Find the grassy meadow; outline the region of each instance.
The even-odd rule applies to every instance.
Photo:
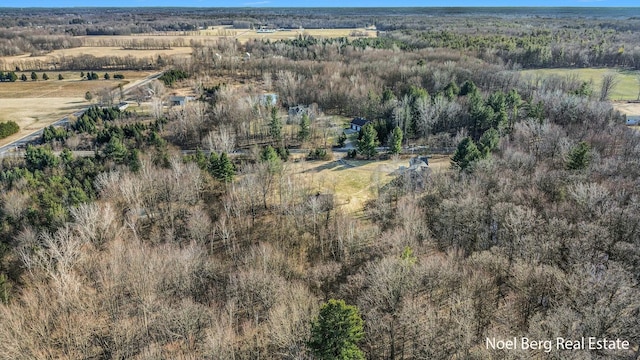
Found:
[[[610,97],[611,101],[625,101],[638,99],[640,84],[639,82],[640,72],[624,71],[602,68],[587,68],[583,69],[549,69],[523,70],[522,74],[526,76],[549,76],[553,75],[560,76],[573,76],[582,81],[593,81],[594,87],[594,91],[599,91],[601,83],[602,76],[608,72],[615,71],[618,75],[618,83],[614,88]]]
[[[357,212],[362,210],[365,203],[369,200],[376,198],[378,190],[395,178],[397,170],[402,166],[409,167],[409,158],[400,158],[381,161],[367,160],[358,160],[306,161],[290,164],[292,172],[303,177],[312,188],[320,192],[330,192],[335,194],[337,205],[341,206],[349,212]],[[435,172],[448,171],[450,164],[450,158],[446,155],[433,155],[429,161],[430,168]],[[334,154],[337,159],[345,154]]]

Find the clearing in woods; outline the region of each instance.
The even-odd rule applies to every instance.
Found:
[[[618,76],[618,83],[613,89],[610,100],[615,101],[621,101],[638,100],[640,85],[639,80],[640,72],[628,71],[621,71],[616,69],[598,68],[572,69],[561,69],[548,69],[522,70],[522,75],[539,76],[543,77],[552,75],[561,76],[574,76],[581,81],[593,81],[593,91],[597,93],[600,89],[602,77],[609,72],[615,72]]]
[[[330,161],[304,161],[290,164],[292,173],[302,176],[306,183],[315,191],[335,194],[335,204],[350,212],[357,212],[362,211],[364,206],[367,201],[375,198],[379,189],[394,179],[399,168],[409,166],[409,158],[393,159],[381,161],[340,159],[343,154],[335,154],[336,160]],[[446,171],[450,168],[450,155],[429,155],[429,165],[434,173]]]

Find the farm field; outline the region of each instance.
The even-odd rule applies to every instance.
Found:
[[[563,76],[574,76],[583,81],[593,81],[593,90],[598,92],[600,87],[602,76],[608,72],[615,71],[618,73],[618,83],[614,88],[609,100],[616,101],[620,101],[637,100],[640,86],[638,78],[640,76],[640,72],[622,71],[603,68],[587,68],[583,69],[549,69],[523,70],[521,74],[531,76],[548,76],[552,75]]]
[[[154,58],[161,56],[165,57],[182,55],[187,56],[191,54],[191,47],[177,47],[169,49],[143,50],[138,50],[124,49],[123,47],[107,46],[91,46],[89,47],[83,47],[55,50],[47,54],[39,56],[30,56],[30,54],[25,54],[16,56],[0,57],[0,69],[5,69],[7,70],[15,68],[16,64],[24,64],[44,62],[49,62],[53,63],[58,59],[69,57],[84,55],[89,55],[97,57],[133,57],[137,59]]]
[[[237,40],[241,43],[245,43],[250,40],[255,39],[267,39],[271,40],[292,39],[302,35],[307,35],[316,37],[329,38],[343,37],[356,38],[351,35],[355,32],[362,34],[366,34],[367,37],[376,37],[378,33],[374,30],[369,30],[362,28],[328,29],[294,29],[283,31],[278,31],[271,33],[259,33],[255,30],[247,29],[236,29],[226,26],[219,26],[196,31],[183,31],[141,34],[122,36],[84,36],[80,37],[86,47],[100,47],[110,43],[136,41],[142,41],[145,39],[152,39],[158,41],[165,41],[168,43],[177,43],[190,51],[190,40],[199,41],[214,40],[220,38],[232,38]],[[175,49],[179,49],[182,47],[177,47]]]
[[[117,73],[125,75],[125,80],[80,80],[80,72],[46,72],[50,79],[46,81],[42,80],[34,81],[29,80],[24,82],[19,80],[12,83],[0,83],[0,122],[14,120],[20,127],[20,131],[10,137],[0,140],[0,147],[14,140],[45,127],[64,116],[66,116],[91,104],[84,97],[86,92],[90,91],[94,94],[105,88],[116,89],[121,83],[124,89],[152,74],[151,72],[141,72],[126,71]],[[64,80],[58,80],[58,74],[63,74]],[[42,72],[37,72],[38,76],[42,78]]]

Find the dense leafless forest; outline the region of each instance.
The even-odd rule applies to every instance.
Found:
[[[135,100],[151,102],[149,113],[93,107],[66,128],[48,128],[40,145],[28,146],[22,158],[3,158],[0,170],[0,359],[638,359],[640,352],[640,133],[629,127],[608,100],[614,78],[600,86],[571,77],[525,77],[518,69],[552,67],[606,67],[629,71],[640,68],[640,20],[636,17],[596,15],[531,16],[519,13],[430,16],[419,13],[389,17],[374,11],[356,16],[289,12],[171,9],[110,10],[105,17],[91,9],[53,10],[4,10],[0,10],[0,54],[14,55],[83,45],[77,35],[120,34],[174,30],[185,31],[218,24],[242,27],[330,27],[377,26],[378,38],[328,39],[303,36],[291,40],[238,42],[230,38],[193,44],[190,60],[145,64],[166,72]],[[332,156],[332,147],[341,141],[316,114],[370,118],[349,157],[357,159],[407,155],[408,148],[451,150],[451,167],[445,171],[405,172],[397,176],[358,212],[346,211],[331,193],[319,193],[291,168],[296,148],[310,151],[307,162]],[[629,349],[552,350],[491,349],[486,338],[544,340],[589,338],[625,340]],[[183,106],[162,107],[168,93],[175,88],[189,88],[197,98]],[[353,320],[325,327],[328,311],[341,311]],[[314,110],[298,118],[284,115],[290,107],[303,104]],[[276,103],[254,96],[261,91],[278,95]],[[95,150],[93,157],[76,156],[74,150]],[[352,331],[331,331],[348,323]],[[330,339],[339,350],[326,352]],[[100,68],[82,64],[73,70]]]

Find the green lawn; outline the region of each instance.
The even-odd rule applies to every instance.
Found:
[[[610,100],[637,100],[639,88],[638,78],[640,72],[636,71],[629,71],[601,68],[587,68],[585,69],[550,69],[528,70],[523,70],[521,74],[534,76],[538,75],[546,76],[551,75],[557,75],[561,76],[572,75],[583,81],[588,81],[592,80],[594,84],[594,92],[599,91],[600,83],[603,75],[608,72],[613,71],[618,72],[618,83],[613,90]]]

